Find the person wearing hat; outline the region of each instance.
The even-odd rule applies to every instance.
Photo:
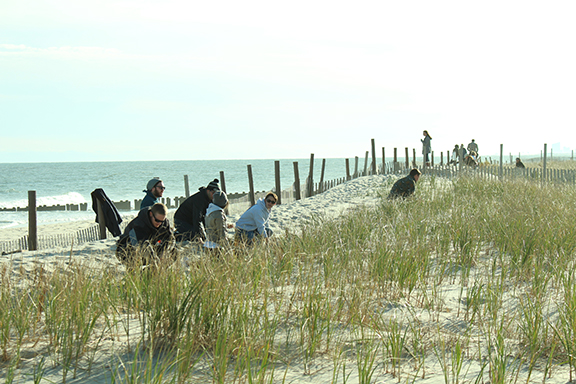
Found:
[[[165,187],[162,181],[158,178],[152,178],[147,184],[146,190],[143,190],[146,194],[140,205],[140,209],[146,208],[161,202],[160,199],[162,197]]]
[[[204,243],[204,247],[211,249],[221,248],[227,245],[227,240],[226,236],[228,227],[226,223],[227,218],[224,210],[228,204],[228,199],[226,193],[222,191],[216,191],[213,196],[212,202],[209,205],[206,212],[205,222],[206,226],[206,240]]]
[[[220,190],[218,178],[209,183],[207,187],[200,187],[198,191],[181,203],[174,216],[174,222],[177,233],[177,240],[193,240],[203,242],[206,240],[205,225],[205,219],[206,211],[213,199],[214,193]]]

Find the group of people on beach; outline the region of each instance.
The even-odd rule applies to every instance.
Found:
[[[452,158],[449,162],[449,164],[458,164],[461,160],[466,165],[473,166],[477,166],[479,161],[478,146],[474,139],[472,139],[465,149],[464,144],[455,144],[455,145],[452,151]],[[430,166],[431,142],[432,138],[427,130],[423,130],[424,139],[421,139],[422,145],[422,153],[425,166]]]
[[[234,225],[227,223],[226,209],[229,203],[226,193],[220,189],[219,180],[215,179],[182,202],[174,214],[174,230],[167,219],[168,209],[160,200],[165,189],[164,182],[157,177],[148,181],[138,215],[130,222],[117,242],[117,257],[126,265],[152,264],[166,258],[174,260],[176,256],[176,241],[189,241],[201,245],[211,253],[223,248],[229,248],[231,244],[227,237],[227,233]],[[264,198],[260,198],[256,203],[241,215],[235,226],[234,246],[251,246],[256,240],[269,238],[272,234],[269,223],[271,210],[278,200],[276,193],[270,192]],[[141,256],[135,260],[136,255]]]

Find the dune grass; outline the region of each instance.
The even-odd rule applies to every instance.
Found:
[[[330,222],[317,217],[299,234],[288,233],[272,242],[237,253],[226,251],[218,259],[207,255],[183,269],[181,263],[142,273],[128,273],[120,266],[111,269],[73,262],[49,273],[40,267],[31,274],[14,274],[9,264],[0,268],[0,378],[13,383],[32,372],[34,382],[53,380],[56,371],[60,380],[98,375],[101,381],[118,383],[213,382],[261,383],[292,382],[297,378],[325,374],[335,382],[373,382],[383,379],[412,382],[438,375],[443,382],[529,382],[555,376],[561,381],[572,380],[576,367],[576,299],[574,258],[576,247],[576,189],[571,185],[544,185],[535,181],[502,181],[473,178],[444,179],[422,176],[416,195],[407,201],[382,201],[377,207],[357,209]],[[388,184],[380,191],[366,191],[386,196]],[[36,354],[25,362],[20,354]]]

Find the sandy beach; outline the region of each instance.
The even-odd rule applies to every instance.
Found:
[[[382,195],[386,193],[395,176],[367,176],[347,182],[319,195],[289,204],[274,207],[271,217],[271,227],[278,236],[287,231],[297,234],[302,225],[312,220],[329,221],[335,219],[348,210],[363,206],[370,207],[382,202]],[[32,276],[41,264],[46,271],[64,268],[76,263],[84,263],[96,268],[122,268],[114,255],[115,238],[85,244],[71,249],[52,249],[33,252],[28,251],[0,257],[1,265],[16,274]],[[461,286],[456,282],[444,281],[441,286],[433,288],[443,292],[444,306],[437,312],[431,312],[402,301],[383,304],[381,315],[407,322],[418,321],[423,330],[439,327],[457,337],[478,331],[470,328],[458,315],[461,302]],[[364,381],[355,367],[357,361],[349,361],[348,373],[344,372],[335,375],[334,360],[327,354],[316,357],[304,370],[300,365],[284,367],[285,373],[279,374],[275,382],[298,383],[359,383]],[[404,373],[396,377],[387,372],[377,372],[370,382],[409,382],[439,384],[447,382],[439,357],[431,352],[424,365],[412,364],[413,368],[404,367]],[[75,379],[70,376],[69,382],[105,383],[111,381],[106,366],[111,357],[124,354],[129,341],[127,335],[117,337],[105,337],[100,343],[94,361],[94,367],[90,374],[82,373]],[[22,349],[22,362],[16,371],[15,383],[33,383],[34,367],[46,353],[45,347],[29,345]],[[463,359],[461,382],[473,382],[485,368],[478,359],[468,356]],[[552,379],[544,379],[542,371],[536,371],[531,375],[530,382],[564,383],[568,381],[568,369],[556,365]],[[44,235],[63,233],[89,226],[93,222],[78,222],[41,228],[40,233]],[[60,365],[48,365],[41,382],[60,382],[62,374]],[[2,240],[22,236],[22,229],[2,230]],[[199,370],[210,370],[210,361],[199,362]],[[510,306],[516,305],[514,298],[508,295],[504,298]],[[233,224],[241,215],[235,213],[228,218]],[[126,319],[136,327],[140,325],[133,319]],[[187,269],[189,260],[183,260],[182,267]],[[203,382],[205,378],[190,382]],[[525,372],[521,378],[526,380]],[[135,339],[139,332],[134,332]]]

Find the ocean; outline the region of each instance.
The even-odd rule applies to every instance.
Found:
[[[91,200],[90,193],[97,188],[102,188],[112,201],[142,199],[146,184],[152,177],[160,177],[166,186],[164,197],[185,196],[184,175],[188,175],[191,194],[214,179],[220,179],[220,171],[224,172],[227,193],[244,192],[249,191],[247,165],[251,164],[255,191],[269,191],[275,187],[274,159],[253,160],[156,161],[114,162],[21,163],[0,163],[0,208],[19,207],[27,207],[28,191],[32,190],[36,191],[37,205],[76,204],[88,202],[88,211],[38,211],[38,225],[81,220],[93,220],[95,216],[91,209]],[[309,172],[309,159],[280,159],[281,189],[289,189],[294,182],[294,171],[293,162],[298,161],[300,181],[303,185]],[[18,212],[5,212],[0,212],[0,228],[27,226],[28,213],[24,211]],[[326,159],[324,181],[346,176],[345,159]],[[322,159],[314,158],[314,182],[320,181]],[[354,172],[354,159],[350,159],[350,171]],[[359,169],[363,171],[364,159],[359,160]]]

